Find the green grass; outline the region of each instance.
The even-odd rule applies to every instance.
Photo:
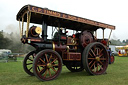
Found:
[[[35,77],[34,76],[32,77],[25,73],[22,66],[22,62],[20,61],[16,62],[0,63],[0,85],[128,85],[128,57],[114,57],[116,58],[114,64],[109,65],[107,70],[107,74],[95,76],[91,76],[86,73],[86,71],[79,72],[77,73],[73,73],[71,72],[64,66],[60,75],[57,79],[50,81],[42,82]],[[22,58],[18,58],[18,60],[22,60]]]

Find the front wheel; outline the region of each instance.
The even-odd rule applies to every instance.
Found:
[[[95,43],[91,43],[85,47],[85,48],[82,55],[83,65],[85,69],[89,74],[93,75],[97,75],[104,74],[105,73],[108,66],[109,61],[108,60],[109,56],[108,58],[108,53],[106,49],[103,44],[102,44],[98,42],[93,42]]]
[[[33,71],[35,75],[39,80],[43,81],[47,81],[52,80],[58,77],[61,72],[62,68],[62,60],[59,54],[55,51],[47,49],[48,50],[44,50],[40,52],[39,52],[34,60],[33,65]]]

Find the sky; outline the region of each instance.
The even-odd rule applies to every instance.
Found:
[[[25,5],[29,4],[37,6],[44,8],[44,7],[49,9],[65,13],[81,17],[104,23],[116,26],[116,29],[112,31],[111,39],[118,39],[123,40],[128,39],[128,4],[127,6],[128,2],[127,0],[0,0],[0,30],[11,33],[12,32],[17,31],[18,33],[19,29],[19,23],[20,22],[16,21],[16,16],[19,10]],[[105,37],[108,37],[109,35],[108,31],[105,32]]]

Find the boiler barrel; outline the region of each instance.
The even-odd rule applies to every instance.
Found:
[[[40,43],[36,43],[36,44],[39,48],[48,49],[52,49],[58,52],[61,52],[67,49],[67,46],[65,45],[60,45],[62,44],[59,45],[53,42],[54,43],[48,44]]]
[[[53,49],[53,45],[51,44],[38,43],[35,44],[40,48],[47,49]]]

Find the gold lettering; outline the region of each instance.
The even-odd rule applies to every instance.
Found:
[[[87,22],[92,25],[94,25],[94,21],[88,20]]]
[[[68,14],[68,18],[71,19],[71,16],[69,15]]]
[[[87,20],[85,18],[84,23],[87,23]]]
[[[79,18],[76,19],[80,22],[81,22],[81,19]]]
[[[74,16],[68,15],[68,18],[71,20],[75,20],[78,19]]]
[[[47,14],[48,14],[52,15],[52,11],[47,10]]]
[[[80,22],[83,22],[83,19],[82,18],[78,18],[79,23]]]
[[[82,19],[82,22],[85,23],[85,19]]]
[[[76,20],[76,17],[74,15],[72,19],[75,20]]]
[[[106,27],[104,24],[100,23],[99,22],[99,26],[102,27]]]
[[[58,14],[55,16],[60,17],[60,13],[56,13]]]
[[[35,7],[32,7],[32,11],[35,11]]]
[[[56,12],[52,12],[54,13],[52,14],[56,16],[58,14]]]
[[[66,15],[64,13],[62,17],[65,18],[66,18]]]
[[[55,12],[47,10],[44,10],[44,14],[45,12],[46,14],[58,17],[60,17],[60,13]]]
[[[100,24],[97,22],[95,22],[95,25],[98,26]]]
[[[38,8],[38,12],[42,13],[42,9],[40,8]]]
[[[45,9],[44,8],[44,13],[47,14]]]

